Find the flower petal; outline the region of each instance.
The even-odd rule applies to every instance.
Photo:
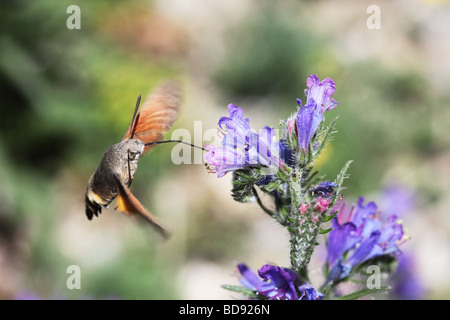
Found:
[[[247,265],[243,264],[239,264],[238,266],[237,264],[237,269],[240,275],[240,276],[239,280],[242,285],[249,289],[254,290],[256,291],[261,282],[261,280],[258,276],[257,274],[247,267]]]
[[[323,107],[323,111],[328,111],[334,109],[338,104],[332,97],[335,91],[335,82],[331,78],[327,78],[320,82],[317,75],[312,75],[308,77],[307,83],[307,87],[310,89],[305,90],[308,100],[312,98],[318,105]]]
[[[322,299],[324,295],[318,291],[310,285],[307,283],[303,285],[298,287],[300,294],[301,294],[299,300],[320,300]]]
[[[380,237],[381,233],[380,231],[375,231],[367,238],[362,242],[352,255],[352,256],[345,261],[345,265],[346,264],[352,267],[365,261],[369,259],[371,254],[371,253],[374,248]]]
[[[351,222],[347,222],[342,225],[339,224],[337,217],[332,219],[332,224],[333,230],[330,232],[328,242],[328,257],[327,259],[330,267],[333,267],[336,262],[343,256],[345,252],[351,249],[361,238],[353,235],[357,227]]]
[[[295,284],[298,278],[297,274],[291,270],[286,268],[279,267],[271,265],[263,265],[258,271],[259,276],[265,280],[260,286],[258,290],[260,293],[267,296],[271,299],[278,299],[297,300],[298,298],[296,293]]]
[[[297,124],[298,140],[299,148],[303,149],[306,154],[310,142],[318,128],[321,121],[322,121],[323,117],[322,113],[319,107],[313,99],[309,99],[306,104],[304,108],[299,108],[297,115]]]
[[[208,152],[205,156],[205,161],[207,164],[207,168],[210,173],[218,173],[217,177],[222,177],[228,172],[255,166],[262,166],[273,167],[277,170],[281,166],[281,161],[279,157],[279,142],[275,138],[275,130],[268,127],[263,128],[260,136],[249,126],[249,119],[243,119],[243,110],[237,106],[229,104],[228,108],[230,117],[222,117],[219,121],[219,126],[223,129],[225,133],[221,142],[223,147],[206,146]]]

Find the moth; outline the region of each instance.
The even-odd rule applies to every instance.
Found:
[[[177,84],[173,82],[168,82],[148,97],[139,111],[141,96],[138,97],[132,120],[121,141],[107,148],[98,167],[89,180],[85,195],[85,211],[88,219],[92,220],[93,216],[98,217],[103,208],[107,207],[115,198],[117,205],[116,209],[128,215],[139,215],[146,219],[160,234],[167,238],[169,234],[167,230],[156,217],[149,212],[131,192],[129,188],[134,178],[140,157],[148,152],[157,144],[167,142],[183,142],[175,140],[162,141],[164,133],[168,131],[178,116],[181,98],[180,90]]]

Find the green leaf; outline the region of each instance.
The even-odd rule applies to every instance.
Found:
[[[319,146],[315,151],[313,156],[312,159],[313,160],[317,159],[317,158],[323,151],[325,147],[335,131],[334,132],[335,127],[338,117],[337,117],[331,121],[328,127],[324,133],[321,135],[323,135],[322,140]]]
[[[314,160],[313,156],[312,143],[310,142],[309,146],[308,144],[308,148],[307,163],[309,164],[313,162]]]
[[[271,181],[271,182],[264,186],[260,186],[260,189],[265,192],[268,193],[272,192],[276,189],[278,188],[281,183],[281,181]]]
[[[332,228],[324,229],[320,228],[319,233],[321,234],[325,234],[330,232],[334,229]]]
[[[224,289],[241,294],[248,297],[258,299],[266,299],[266,297],[262,296],[257,294],[257,292],[247,288],[241,286],[231,285],[222,285],[221,287]]]
[[[232,189],[232,196],[234,200],[240,202],[244,203],[252,201],[254,198],[252,191],[252,187],[254,186],[255,182],[262,178],[258,168],[253,168],[251,169],[241,170],[237,170],[233,172]]]
[[[347,161],[343,168],[342,168],[335,181],[334,182],[337,186],[336,190],[336,194],[333,198],[331,203],[330,203],[329,207],[333,207],[333,206],[340,195],[340,194],[343,189],[343,181],[350,176],[347,174],[348,168],[349,170],[350,165],[353,161],[354,160],[350,160],[348,161]]]
[[[303,167],[306,166],[307,162],[307,155],[306,155],[304,150],[303,147],[300,151],[300,155],[299,162],[298,162],[302,168]]]
[[[289,217],[289,211],[286,207],[282,206],[279,209],[278,207],[277,216],[277,220],[284,226],[288,223],[290,222],[291,224]]]
[[[379,289],[363,289],[359,291],[340,297],[339,297],[334,300],[354,300],[365,296],[371,294],[379,292],[383,292],[391,289],[391,287],[389,286],[384,286]]]
[[[348,168],[349,170],[350,165],[353,161],[354,160],[350,160],[348,161],[347,161],[343,168],[342,168],[335,181],[335,182],[338,186],[336,192],[339,193],[342,189],[344,187],[342,187],[344,179],[348,178],[350,176],[347,174]]]
[[[336,210],[335,212],[327,216],[324,216],[323,220],[322,218],[322,222],[324,222],[324,223],[329,221],[331,220],[337,215],[338,211]]]
[[[284,182],[290,180],[292,172],[292,169],[287,166],[283,166],[283,169],[280,168],[278,171],[278,175],[280,180]]]

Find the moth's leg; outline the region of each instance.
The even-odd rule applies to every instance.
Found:
[[[127,151],[128,157],[127,156],[128,168],[128,172],[129,176],[128,185],[132,184],[131,183],[131,174],[130,159],[130,150]]]

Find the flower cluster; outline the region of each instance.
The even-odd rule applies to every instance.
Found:
[[[241,284],[245,287],[255,292],[256,295],[262,296],[267,298],[270,300],[321,300],[324,296],[307,283],[299,284],[299,278],[297,274],[290,269],[271,265],[263,265],[258,271],[258,275],[244,264],[239,264],[237,267]]]
[[[386,218],[381,217],[374,202],[364,205],[362,197],[356,206],[350,206],[338,200],[342,197],[343,184],[350,161],[345,164],[334,180],[322,180],[313,169],[316,160],[321,154],[334,133],[336,119],[325,124],[325,112],[333,110],[339,103],[332,97],[336,89],[335,82],[329,78],[320,81],[317,75],[310,75],[307,80],[305,94],[307,102],[303,105],[301,99],[296,99],[298,106],[296,112],[290,117],[281,123],[282,128],[279,138],[276,130],[267,126],[257,132],[251,127],[249,118],[244,118],[244,110],[233,104],[228,105],[229,116],[220,118],[219,123],[219,134],[222,138],[220,146],[207,145],[205,159],[208,171],[216,174],[220,178],[232,171],[232,195],[235,200],[241,202],[256,202],[270,216],[283,226],[290,233],[290,268],[266,265],[260,268],[257,274],[249,269],[245,264],[239,264],[237,268],[241,283],[249,296],[265,299],[314,300],[327,297],[327,293],[317,291],[309,284],[307,268],[318,241],[319,234],[327,236],[328,250],[326,281],[320,288],[328,292],[337,283],[351,276],[352,270],[366,261],[382,256],[400,254],[399,245],[404,238],[403,228],[394,214]],[[259,196],[260,192],[266,193],[273,202],[274,209],[268,209]],[[331,228],[323,229],[326,222],[331,223]],[[242,293],[243,289],[227,288]]]
[[[222,144],[221,148],[210,145],[204,146],[208,151],[205,157],[209,172],[216,173],[218,177],[222,177],[228,172],[249,167],[273,167],[276,169],[282,165],[282,161],[278,155],[277,143],[274,139],[276,134],[273,129],[266,127],[260,130],[259,134],[254,131],[250,126],[248,118],[243,119],[243,110],[237,106],[229,103],[228,108],[230,116],[221,118],[218,124],[223,135]]]
[[[250,126],[249,119],[243,117],[243,109],[233,104],[228,104],[229,117],[223,117],[217,122],[223,135],[222,146],[218,147],[210,145],[204,146],[208,151],[205,157],[209,172],[216,173],[218,177],[222,177],[228,172],[246,168],[263,166],[277,169],[287,165],[294,166],[292,159],[293,150],[308,152],[310,144],[324,118],[324,112],[334,109],[338,104],[332,97],[335,91],[335,84],[333,80],[328,78],[320,82],[316,75],[311,75],[306,82],[308,87],[305,91],[307,103],[303,108],[301,100],[297,99],[299,106],[297,113],[286,121],[288,132],[286,139],[276,140],[274,129],[267,126],[260,130],[259,134]]]
[[[324,111],[328,111],[334,109],[338,104],[332,97],[335,91],[335,84],[332,79],[328,78],[320,82],[316,74],[308,77],[307,84],[308,89],[304,90],[307,96],[305,105],[303,108],[301,99],[297,99],[297,102],[300,106],[297,113],[286,121],[290,140],[297,140],[298,144],[299,150],[308,153],[310,143],[317,131],[324,117]],[[297,139],[293,138],[294,134]]]
[[[328,242],[328,254],[327,261],[331,269],[329,274],[328,281],[336,281],[348,277],[353,268],[371,259],[384,255],[392,254],[397,255],[402,252],[398,246],[405,238],[402,224],[398,220],[396,215],[391,215],[386,218],[382,216],[374,202],[370,202],[364,205],[364,198],[360,197],[357,205],[351,205],[341,202],[336,205],[337,214],[332,221],[333,230],[329,233]]]

